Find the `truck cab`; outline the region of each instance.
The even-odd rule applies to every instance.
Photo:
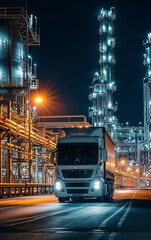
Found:
[[[88,129],[66,129],[62,130],[63,134],[61,132],[57,145],[56,175],[55,182],[55,189],[54,187],[55,194],[58,198],[59,202],[64,202],[70,199],[73,201],[86,198],[96,198],[100,201],[104,200],[105,197],[111,199],[113,195],[114,173],[114,168],[111,169],[111,165],[114,165],[115,160],[114,151],[114,144],[110,137],[108,139],[108,145],[110,142],[110,153],[106,150],[105,143],[106,139],[105,134],[107,134],[104,128],[90,128]],[[109,153],[110,157],[107,157]]]

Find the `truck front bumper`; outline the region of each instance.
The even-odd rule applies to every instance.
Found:
[[[80,197],[84,198],[99,197],[103,196],[105,188],[104,187],[104,180],[102,181],[99,179],[91,181],[68,182],[56,181],[55,187],[54,188],[55,196],[61,198],[61,197],[66,198]]]

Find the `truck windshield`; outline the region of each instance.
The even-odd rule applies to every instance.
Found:
[[[57,163],[59,165],[96,165],[98,161],[98,147],[97,143],[60,143],[62,144],[58,144]]]

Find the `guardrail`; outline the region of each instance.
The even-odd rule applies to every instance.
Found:
[[[53,185],[47,184],[29,183],[0,183],[0,198],[5,197],[25,196],[30,195],[47,194],[53,193],[52,192]]]

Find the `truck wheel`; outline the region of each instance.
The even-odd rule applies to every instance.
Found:
[[[65,198],[63,197],[59,197],[58,199],[60,203],[64,203],[65,202]]]

